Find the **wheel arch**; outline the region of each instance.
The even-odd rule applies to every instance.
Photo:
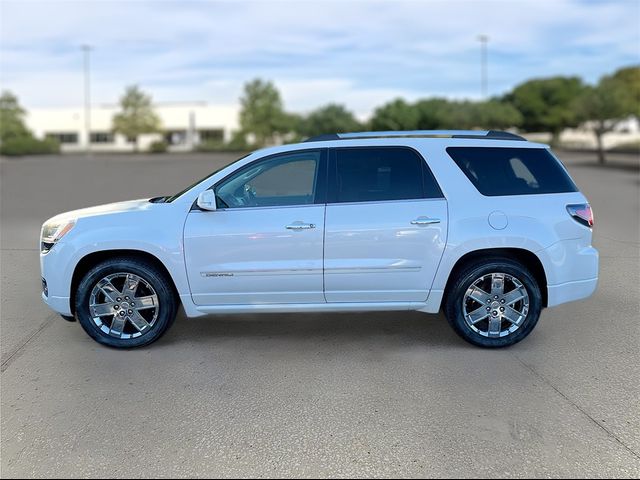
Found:
[[[167,268],[159,258],[152,254],[143,250],[129,249],[116,249],[112,250],[103,250],[90,253],[81,258],[75,267],[72,277],[70,295],[70,305],[72,313],[75,315],[75,300],[77,288],[82,279],[91,268],[104,261],[115,258],[132,258],[146,262],[159,269],[166,277],[170,282],[176,300],[180,305],[181,299],[175,281]]]
[[[451,287],[460,271],[467,265],[480,259],[495,258],[504,258],[514,260],[520,263],[528,269],[534,277],[540,288],[544,308],[548,303],[548,298],[547,279],[543,264],[537,255],[529,250],[513,247],[511,248],[489,248],[476,250],[466,253],[457,260],[450,272],[448,276],[444,291],[444,299],[445,301]]]

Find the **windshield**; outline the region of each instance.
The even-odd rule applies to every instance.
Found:
[[[164,198],[164,203],[168,203],[172,202],[187,192],[200,183],[214,175],[220,171],[242,160],[251,154],[247,154],[232,162],[212,172],[208,175],[198,180],[187,187],[181,191],[174,195],[170,196]]]

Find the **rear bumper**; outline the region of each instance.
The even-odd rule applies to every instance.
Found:
[[[590,245],[590,236],[577,239],[560,241],[545,249],[541,250],[537,254],[543,265],[547,279],[547,306],[552,307],[560,304],[585,298],[593,294],[596,289],[598,281],[599,259],[598,251]]]
[[[572,281],[557,285],[548,285],[548,300],[547,305],[550,307],[569,302],[589,297],[594,293],[597,287],[598,277],[585,280]]]

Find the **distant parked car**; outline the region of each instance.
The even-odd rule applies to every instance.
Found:
[[[113,347],[137,347],[156,341],[171,325],[181,303],[188,318],[208,314],[279,312],[417,311],[435,313],[442,309],[454,330],[468,342],[485,347],[504,347],[524,339],[536,325],[542,309],[592,295],[598,280],[598,252],[591,246],[593,217],[589,204],[550,149],[510,133],[491,131],[415,131],[350,133],[313,138],[303,143],[259,150],[214,173],[176,195],[111,204],[57,215],[43,224],[40,253],[44,302],[68,319],[76,318],[94,340]]]

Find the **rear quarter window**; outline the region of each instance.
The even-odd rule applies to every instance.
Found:
[[[537,148],[471,147],[450,147],[445,150],[473,184],[480,193],[486,196],[541,194],[575,192],[577,187],[559,162],[547,149]]]

